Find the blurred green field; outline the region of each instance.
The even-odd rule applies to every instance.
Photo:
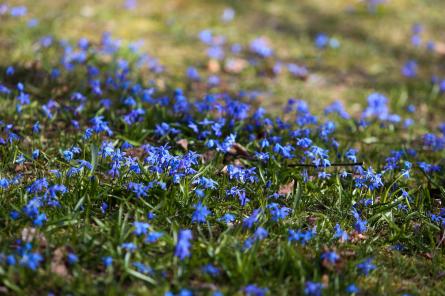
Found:
[[[41,22],[37,28],[30,30],[13,22],[7,23],[0,28],[1,48],[0,52],[1,62],[4,67],[15,61],[33,60],[33,53],[30,49],[38,36],[52,35],[58,38],[73,40],[84,36],[98,41],[104,31],[112,32],[113,37],[129,42],[143,41],[142,50],[159,59],[166,68],[167,75],[179,83],[184,75],[186,67],[192,65],[207,67],[205,47],[197,41],[199,32],[207,28],[218,34],[224,35],[231,42],[237,42],[245,46],[256,37],[264,36],[269,40],[278,58],[286,62],[295,62],[308,67],[310,74],[306,82],[286,77],[257,79],[252,72],[244,71],[235,78],[243,89],[262,92],[265,106],[279,106],[290,97],[303,98],[317,106],[319,101],[328,102],[338,98],[347,103],[347,109],[353,112],[371,90],[381,91],[397,99],[406,96],[407,85],[400,75],[400,68],[407,59],[415,59],[423,63],[419,71],[419,79],[412,83],[428,83],[431,75],[443,73],[442,56],[429,54],[424,46],[417,49],[410,45],[411,27],[417,23],[423,26],[422,38],[424,44],[429,40],[439,41],[445,39],[442,29],[445,25],[443,14],[445,2],[438,0],[400,0],[390,1],[377,7],[375,13],[370,13],[364,1],[347,0],[329,1],[324,0],[298,1],[178,1],[137,1],[137,9],[129,10],[124,8],[124,1],[64,1],[43,0],[39,1],[14,1],[15,5],[26,4],[29,9],[28,18],[35,17]],[[314,38],[320,32],[339,39],[341,48],[322,51],[314,49]],[[233,22],[227,23],[220,21],[223,10],[229,7],[233,8],[236,14]],[[427,92],[414,95],[428,96]]]

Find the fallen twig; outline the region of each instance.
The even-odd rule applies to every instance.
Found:
[[[357,162],[353,163],[331,163],[330,166],[362,166],[363,164],[363,162]],[[320,167],[313,164],[288,164],[289,167]]]

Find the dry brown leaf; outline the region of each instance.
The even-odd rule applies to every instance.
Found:
[[[234,143],[230,149],[229,148],[229,152],[232,154],[235,154],[244,156],[249,157],[250,155],[245,147],[238,143]]]
[[[145,150],[141,147],[132,147],[134,148],[130,148],[125,151],[127,155],[133,157],[137,157],[139,158],[145,154]]]
[[[180,146],[186,151],[188,150],[188,144],[189,144],[187,139],[181,139],[176,142],[176,143]]]
[[[351,231],[350,239],[351,237],[351,242],[357,242],[362,240],[366,240],[367,238],[368,237],[362,234],[357,232],[358,231],[353,231],[352,233]]]
[[[284,195],[288,195],[289,194],[293,191],[295,182],[295,180],[293,180],[287,184],[282,185],[279,187],[278,194]]]
[[[323,274],[321,281],[324,287],[328,287],[329,285],[329,276],[327,274]]]
[[[67,277],[69,276],[69,272],[65,262],[66,248],[64,247],[60,247],[55,250],[51,261],[51,272],[52,272],[62,277]]]
[[[317,217],[315,216],[308,216],[306,220],[307,220],[307,222],[309,225],[313,226],[315,225],[317,221]]]
[[[247,64],[248,64],[246,60],[239,58],[231,58],[227,60],[224,67],[225,71],[229,73],[235,73],[235,74],[239,73],[244,70],[247,66]]]
[[[28,175],[32,174],[31,168],[31,164],[28,162],[24,162],[26,163],[18,164],[15,167],[15,172],[22,172],[20,173]]]
[[[241,163],[240,159],[235,159],[233,162],[234,165],[240,167],[242,166],[242,161]]]
[[[46,237],[35,228],[31,227],[26,227],[22,229],[21,233],[21,237],[22,241],[29,242],[31,242],[35,240],[37,241],[40,247],[45,247],[47,246],[47,242]]]
[[[426,258],[430,260],[433,258],[432,254],[428,252],[426,253],[422,253],[421,255]]]
[[[354,257],[356,256],[356,252],[353,250],[349,250],[345,249],[347,250],[342,250],[340,253],[341,257]]]
[[[445,43],[441,42],[436,42],[434,48],[435,52],[441,55],[445,55]]]
[[[165,91],[167,87],[165,81],[162,79],[156,79],[155,82],[155,84],[158,90],[161,91]]]
[[[215,158],[216,154],[216,152],[212,150],[211,150],[204,152],[201,156],[201,157],[204,163],[207,163],[211,161]]]
[[[217,73],[220,72],[220,67],[221,69],[220,65],[218,61],[214,59],[210,59],[208,63],[208,68],[209,72],[213,73]]]
[[[192,287],[199,289],[204,289],[214,291],[218,289],[218,288],[215,284],[211,283],[204,283],[200,281],[191,281]]]
[[[52,95],[57,97],[60,96],[64,95],[65,94],[69,91],[69,88],[65,85],[64,85],[60,87],[57,87],[51,90]]]

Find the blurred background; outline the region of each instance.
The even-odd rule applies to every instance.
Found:
[[[0,7],[0,62],[2,67],[17,63],[33,63],[37,48],[53,40],[68,40],[74,42],[83,37],[99,43],[105,32],[123,44],[149,55],[153,68],[178,87],[187,87],[187,69],[192,66],[204,77],[217,76],[218,82],[228,90],[245,90],[254,93],[263,104],[273,110],[291,97],[306,99],[316,108],[321,100],[324,105],[334,100],[343,101],[350,112],[358,110],[371,90],[376,90],[396,98],[393,103],[398,107],[411,103],[419,104],[437,90],[432,90],[431,81],[440,86],[445,50],[444,19],[445,0],[336,0],[218,1],[178,0],[129,0],[85,1],[58,0],[20,1],[5,1]],[[242,53],[244,49],[256,52],[263,59],[255,59]]]

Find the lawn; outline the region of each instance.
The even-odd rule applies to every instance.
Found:
[[[18,1],[0,2],[0,294],[11,295],[445,295],[445,68],[444,1],[387,0],[213,1],[184,0]]]

